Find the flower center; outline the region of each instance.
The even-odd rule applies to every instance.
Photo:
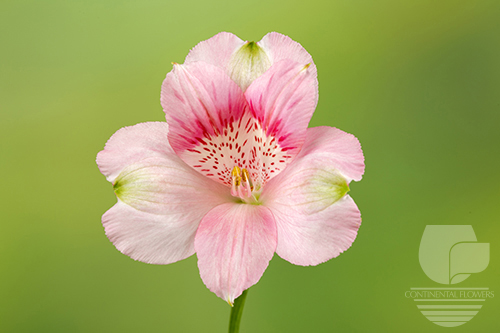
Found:
[[[250,175],[246,168],[242,169],[235,165],[231,173],[232,181],[231,194],[234,196],[239,198],[246,203],[256,203],[258,200],[258,188],[254,193],[254,186]]]
[[[262,186],[273,177],[283,170],[290,161],[291,157],[286,148],[280,147],[279,140],[271,136],[267,136],[261,126],[249,113],[236,121],[232,119],[223,130],[213,135],[202,135],[192,140],[193,145],[185,150],[182,154],[182,159],[198,171],[208,177],[233,189],[238,182],[251,184],[250,192],[259,191]]]

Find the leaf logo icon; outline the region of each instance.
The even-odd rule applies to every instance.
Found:
[[[420,265],[427,276],[434,281],[441,284],[455,284],[463,281],[468,278],[471,274],[480,272],[486,269],[489,263],[489,243],[478,243],[473,229],[471,225],[427,225],[425,229],[420,243],[419,256]]]

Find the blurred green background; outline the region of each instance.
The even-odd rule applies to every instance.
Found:
[[[243,39],[257,41],[270,30],[284,33],[300,43],[312,54],[319,71],[320,101],[310,126],[330,125],[354,134],[361,140],[366,158],[366,171],[363,181],[351,185],[351,194],[362,212],[363,223],[353,247],[337,258],[316,267],[297,267],[275,256],[260,282],[249,291],[240,332],[474,332],[499,332],[499,299],[489,299],[478,315],[464,326],[444,329],[429,322],[403,294],[411,287],[435,287],[419,267],[418,254],[420,239],[426,224],[472,224],[479,241],[492,243],[490,267],[462,283],[460,287],[487,287],[500,293],[500,227],[498,215],[500,194],[500,1],[437,1],[363,0],[255,1],[17,1],[3,0],[0,5],[0,209],[0,332],[226,332],[230,307],[206,288],[199,277],[195,256],[172,265],[158,266],[136,262],[116,250],[105,235],[99,218],[116,200],[110,185],[96,168],[95,157],[110,136],[121,127],[164,118],[159,101],[160,86],[173,61],[182,63],[190,48],[221,31],[231,31]]]

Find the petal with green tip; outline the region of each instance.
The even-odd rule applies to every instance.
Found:
[[[229,62],[228,69],[228,74],[240,87],[244,92],[252,82],[266,72],[271,67],[271,62],[265,51],[256,43],[252,41],[246,43],[238,50],[233,54]]]
[[[306,139],[300,153],[286,169],[266,184],[261,197],[262,203],[272,211],[278,230],[278,239],[277,254],[292,263],[299,265],[316,265],[337,256],[349,248],[355,239],[361,222],[361,217],[357,206],[347,193],[349,189],[348,185],[352,178],[360,179],[364,169],[363,155],[356,137],[334,128],[320,127],[308,129]]]
[[[121,129],[114,134],[106,145],[105,149],[98,154],[97,161],[100,169],[112,183],[119,202],[104,214],[102,220],[106,234],[118,250],[136,260],[156,264],[166,264],[186,258],[194,253],[194,237],[199,224],[208,211],[219,204],[232,200],[230,193],[225,187],[200,174],[187,165],[173,152],[168,143],[168,124],[159,122],[155,123],[143,123]]]

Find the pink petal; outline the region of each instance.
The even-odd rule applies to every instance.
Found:
[[[253,74],[260,74],[259,67],[266,67],[282,60],[287,59],[304,65],[311,64],[309,70],[315,77],[317,72],[316,67],[309,53],[298,43],[287,36],[274,32],[269,33],[262,38],[262,40],[256,43],[262,49],[263,53],[261,57],[269,60],[269,65],[265,60],[261,64],[257,64],[255,73],[251,73],[254,71],[248,71],[234,63],[237,52],[247,43],[231,33],[222,32],[207,40],[200,42],[197,46],[192,49],[185,60],[185,64],[200,61],[220,67],[222,69],[239,84],[244,92],[248,86],[255,78]],[[236,74],[234,66],[238,67]],[[255,61],[260,61],[256,58]]]
[[[359,211],[352,199],[346,194],[351,179],[360,179],[364,169],[363,156],[359,143],[355,137],[335,128],[321,127],[308,129],[306,140],[300,153],[287,168],[267,184],[260,199],[273,213],[278,227],[278,244],[276,252],[283,258],[297,265],[316,265],[337,256],[350,247],[356,236],[361,220]]]
[[[232,33],[222,32],[209,39],[201,42],[198,44],[190,51],[185,60],[185,64],[200,61],[217,66],[227,72],[227,66],[233,54],[246,43]]]
[[[351,196],[347,195],[325,209],[313,214],[308,214],[293,204],[275,204],[270,206],[276,221],[278,232],[278,245],[276,251],[280,257],[296,265],[317,265],[337,256],[349,248],[354,241],[361,223],[361,215]]]
[[[169,144],[167,139],[168,133],[168,125],[164,122],[148,122],[122,128],[117,131],[107,142],[104,150],[98,153],[96,161],[102,174],[105,175],[108,181],[112,182],[125,167],[131,164],[146,158],[163,156],[166,154],[173,154],[173,151]]]
[[[344,132],[336,128],[325,126],[310,128],[307,130],[306,141],[303,146],[300,155],[301,158],[309,159],[313,156],[320,155],[328,161],[324,163],[330,164],[344,175],[349,180],[360,181],[365,170],[364,158],[360,143],[354,135]]]
[[[293,156],[297,154],[301,147],[304,140],[307,127],[314,111],[318,100],[317,80],[315,74],[311,73],[306,63],[301,64],[288,60],[282,60],[272,66],[268,71],[253,82],[245,93],[252,113],[259,121],[267,135],[276,138],[280,146],[287,151],[288,155]]]
[[[287,165],[291,155],[289,151],[283,149],[276,143],[277,139],[263,134],[260,125],[253,117],[241,89],[218,68],[201,62],[181,66],[177,64],[173,71],[167,75],[162,88],[162,102],[170,128],[169,140],[177,155],[188,164],[204,175],[222,184],[231,185],[231,170],[236,166],[248,169],[254,182],[259,185],[263,184]]]
[[[273,64],[282,60],[287,59],[291,60],[300,64],[307,64],[311,63],[309,70],[315,78],[317,72],[316,67],[310,54],[298,43],[294,41],[288,36],[275,32],[271,32],[264,36],[257,44],[263,48]]]
[[[101,170],[112,183],[119,202],[103,215],[103,223],[107,235],[117,249],[135,259],[150,263],[165,264],[180,260],[194,253],[194,235],[203,216],[215,206],[232,199],[227,188],[201,175],[185,164],[172,150],[167,143],[168,127],[166,123],[144,123],[121,129],[114,134],[106,145],[105,149],[98,154],[97,161]]]
[[[200,212],[196,222],[191,219],[184,219],[179,213],[170,215],[160,215],[148,213],[138,210],[120,201],[103,215],[102,220],[106,235],[119,251],[129,256],[135,260],[153,264],[169,264],[186,258],[194,254],[194,236],[199,222],[203,216],[203,212]]]
[[[220,68],[201,62],[196,62],[185,65],[175,65],[173,70],[168,74],[162,85],[161,102],[165,112],[167,120],[170,126],[169,140],[172,147],[178,154],[199,144],[199,140],[219,134],[227,127],[228,123],[239,120],[248,108],[245,98],[241,90]]]
[[[180,220],[184,218],[200,221],[202,216],[212,208],[221,203],[232,199],[228,188],[201,175],[187,165],[174,154],[162,157],[145,159],[127,166],[118,176],[113,183],[115,193],[120,200],[136,209],[153,214],[168,215]],[[195,216],[190,218],[192,212]]]
[[[230,33],[222,32],[211,38],[198,44],[186,57],[185,64],[200,61],[219,67],[234,81],[245,91],[252,81],[266,71],[271,65],[270,61],[265,51],[254,43],[244,42],[236,36]]]
[[[234,301],[244,290],[257,283],[267,267],[269,262],[273,256],[276,246],[276,226],[272,214],[266,207],[255,205],[226,203],[216,207],[204,217],[198,229],[195,240],[195,247],[198,258],[198,264],[201,276],[206,286],[213,292],[232,305]]]

